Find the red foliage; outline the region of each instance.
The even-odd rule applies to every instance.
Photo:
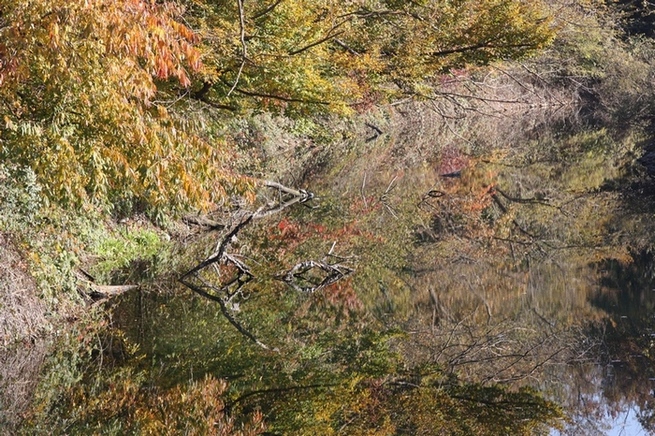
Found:
[[[277,227],[279,231],[278,239],[284,239],[288,237],[291,238],[296,238],[299,232],[299,228],[297,224],[291,222],[285,217],[278,223]]]
[[[438,175],[450,174],[459,171],[469,166],[470,158],[462,153],[460,150],[454,147],[447,146],[442,150],[439,162],[436,168]]]
[[[335,307],[347,310],[350,312],[354,312],[363,310],[364,306],[352,286],[352,281],[350,277],[335,283],[327,287],[324,292],[328,303]]]

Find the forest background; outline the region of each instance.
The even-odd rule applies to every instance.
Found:
[[[503,134],[490,126],[498,121],[486,111],[528,115],[536,124],[552,106],[563,107],[582,124],[604,123],[612,137],[640,138],[635,160],[646,150],[653,120],[653,17],[650,4],[637,1],[554,0],[550,1],[490,0],[478,1],[306,1],[300,0],[151,2],[138,0],[66,2],[56,1],[0,1],[0,264],[0,333],[4,349],[58,332],[66,325],[96,325],[105,322],[87,296],[99,289],[80,273],[93,265],[94,281],[109,285],[149,283],[178,276],[190,262],[173,247],[182,239],[183,217],[198,216],[234,203],[254,201],[265,180],[274,179],[293,185],[301,184],[349,143],[353,136],[380,135],[383,122],[390,129],[405,105],[439,123],[454,116],[486,121],[487,131]],[[373,385],[353,393],[353,417],[374,406]],[[557,409],[545,404],[542,415],[526,417],[531,423],[557,416]],[[489,76],[504,83],[503,94],[480,85]],[[415,406],[419,398],[396,393],[404,399],[404,412]],[[136,409],[133,421],[157,427],[159,418],[139,418]],[[247,431],[260,432],[262,416],[255,414]],[[449,394],[438,398],[437,409],[463,392]],[[204,388],[226,391],[222,383],[210,379]],[[466,395],[483,395],[468,385]],[[136,404],[142,394],[134,393],[130,400]],[[472,410],[454,407],[463,416]],[[403,120],[412,128],[410,115]]]

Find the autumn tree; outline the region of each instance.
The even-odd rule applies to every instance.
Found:
[[[542,4],[508,0],[442,2],[352,1],[274,1],[267,3],[236,1],[164,3],[136,0],[77,2],[0,2],[0,68],[2,132],[0,158],[33,168],[51,197],[70,202],[90,198],[98,202],[162,204],[206,204],[224,195],[232,187],[244,188],[242,181],[228,172],[228,153],[217,133],[220,128],[213,119],[208,126],[199,114],[203,109],[257,109],[292,112],[319,111],[347,112],[353,107],[364,107],[372,102],[402,96],[425,96],[437,76],[454,68],[484,64],[499,59],[524,56],[548,44],[554,34]]]
[[[4,127],[0,131],[0,159],[33,168],[50,197],[68,203],[90,198],[99,203],[144,202],[151,205],[181,204],[204,204],[218,197],[237,181],[224,168],[225,152],[217,142],[201,137],[192,129],[172,116],[165,102],[167,88],[176,93],[191,86],[191,73],[201,68],[201,53],[193,46],[199,38],[179,21],[184,9],[171,3],[157,3],[141,0],[69,2],[63,1],[46,2],[4,1],[0,4],[0,115]]]
[[[217,2],[194,2],[189,8],[189,20],[202,38],[205,55],[200,84],[194,90],[194,97],[214,106],[228,109],[251,108],[318,110],[346,110],[389,98],[426,93],[436,77],[454,68],[484,64],[500,59],[524,56],[548,44],[554,35],[544,6],[540,3],[504,0],[442,2],[434,1],[409,2],[372,0],[362,1],[272,1],[265,3],[221,0]]]

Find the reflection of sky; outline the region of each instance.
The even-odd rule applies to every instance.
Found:
[[[650,433],[643,429],[638,420],[638,409],[634,407],[631,407],[617,415],[615,419],[608,418],[604,423],[598,423],[597,429],[606,429],[600,433],[609,436],[648,436]],[[563,433],[553,429],[550,436],[557,436],[570,435],[575,434],[568,431]]]
[[[605,394],[603,384],[614,380],[617,375],[612,365],[598,365],[590,364],[581,366],[586,368],[583,377],[573,375],[576,367],[564,366],[559,368],[562,373],[552,375],[557,379],[564,382],[565,393],[563,397],[550,399],[560,403],[572,418],[573,422],[562,431],[552,430],[549,436],[647,436],[655,434],[644,429],[638,419],[641,407],[636,403],[623,397],[615,400],[619,403],[612,403]],[[642,388],[653,389],[653,386],[642,386]],[[596,405],[587,409],[585,405]]]
[[[631,407],[628,410],[617,417],[612,424],[612,428],[607,433],[608,436],[635,436],[646,435],[648,434],[642,427],[637,418],[637,413],[638,411]]]

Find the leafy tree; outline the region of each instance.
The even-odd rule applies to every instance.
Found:
[[[152,3],[144,0],[96,1],[91,2],[41,1],[4,1],[0,2],[0,115],[4,128],[0,130],[0,159],[26,165],[34,170],[49,196],[65,203],[89,199],[99,202],[144,202],[151,205],[205,204],[225,193],[226,187],[237,182],[223,167],[225,154],[217,144],[208,142],[169,113],[162,92],[168,88],[185,89],[191,85],[190,73],[201,67],[201,54],[194,46],[197,36],[179,21],[184,9],[169,3]]]
[[[218,107],[233,109],[241,107],[262,108],[281,111],[291,109],[347,111],[351,107],[363,107],[386,96],[416,95],[442,73],[471,64],[478,65],[500,59],[524,56],[548,44],[555,34],[542,3],[500,0],[440,2],[432,0],[416,2],[370,0],[364,1],[307,0],[273,1],[266,3],[221,0],[217,2],[194,2],[189,11],[190,22],[202,37],[205,56],[201,87],[193,94],[196,98]]]
[[[0,24],[0,115],[5,128],[0,131],[0,159],[32,167],[50,197],[69,204],[90,198],[98,203],[162,205],[207,205],[233,188],[244,189],[248,184],[228,171],[229,153],[218,135],[220,121],[212,120],[208,126],[193,100],[211,108],[287,111],[345,111],[389,97],[423,95],[439,74],[470,64],[484,64],[499,59],[524,56],[548,44],[554,34],[542,4],[510,0],[440,2],[352,1],[276,1],[266,4],[239,1],[187,2],[185,8],[175,3],[134,0],[80,2],[2,1]]]

